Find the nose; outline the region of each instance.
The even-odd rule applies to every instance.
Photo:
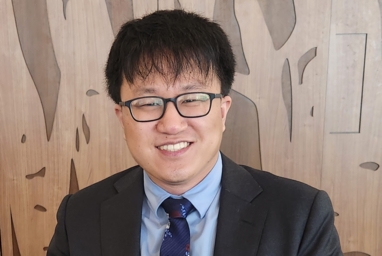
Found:
[[[173,102],[168,102],[166,108],[165,112],[162,118],[158,120],[157,126],[157,130],[162,133],[170,134],[174,135],[179,133],[183,131],[187,128],[187,123],[186,118],[182,117],[178,112]]]

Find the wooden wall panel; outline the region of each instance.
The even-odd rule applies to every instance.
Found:
[[[380,40],[381,30],[380,26],[381,18],[377,1],[363,1],[362,3],[357,1],[333,0],[329,52],[330,50],[329,66],[334,66],[338,52],[338,34],[366,34],[367,38],[364,65],[363,91],[360,109],[360,132],[353,134],[339,133],[333,135],[333,124],[331,120],[340,113],[346,116],[345,110],[335,109],[330,106],[330,94],[333,88],[328,88],[328,92],[324,138],[322,178],[322,188],[329,192],[333,201],[335,211],[340,215],[336,217],[336,221],[344,252],[358,251],[373,255],[380,255],[382,251],[382,222],[381,218],[382,200],[381,194],[382,184],[382,177],[381,168],[375,171],[359,166],[366,162],[373,162],[380,165],[382,161],[382,105],[381,54]],[[336,86],[338,91],[346,92],[349,81],[347,77],[337,74]],[[359,58],[352,61],[363,62]],[[328,81],[328,86],[335,86]],[[342,97],[349,97],[348,93]],[[346,58],[340,61],[350,60]]]
[[[325,90],[327,66],[328,42],[331,1],[295,1],[296,17],[298,21],[288,41],[278,51],[274,47],[273,42],[259,4],[255,1],[242,1],[235,1],[237,17],[242,31],[243,46],[251,72],[248,76],[237,74],[234,88],[248,97],[257,105],[259,113],[260,134],[262,162],[263,169],[284,176],[304,181],[319,188],[321,180],[321,161],[322,157]],[[282,69],[287,58],[290,68],[292,94],[291,123],[291,132],[288,112],[284,103],[282,89]],[[298,60],[309,50],[317,46],[317,56],[306,66],[304,74],[304,83],[299,85]],[[311,116],[311,110],[314,105],[314,117]]]
[[[12,1],[2,1],[2,5],[10,7],[6,13],[6,29],[2,30],[2,49],[6,49],[7,59],[0,61],[6,67],[1,70],[1,125],[0,143],[3,147],[0,167],[2,175],[0,188],[6,186],[6,201],[1,208],[1,227],[3,234],[10,234],[10,209],[21,255],[44,255],[44,249],[49,243],[55,223],[55,213],[63,196],[69,192],[70,186],[71,163],[72,159],[75,166],[79,188],[87,186],[103,178],[134,164],[123,141],[120,126],[114,115],[113,105],[106,95],[104,88],[103,69],[113,36],[105,2],[101,1],[68,1],[65,20],[61,1],[47,1],[48,16],[54,50],[61,73],[61,82],[54,124],[50,141],[46,140],[44,117],[38,94],[24,61],[15,27],[15,20],[12,9]],[[11,255],[12,241],[7,235],[2,235],[3,255]],[[82,116],[85,116],[91,135],[88,145],[82,126]],[[39,171],[43,167],[47,168],[45,176],[27,180],[26,175]],[[81,146],[78,153],[76,147],[76,128],[79,128],[79,141]],[[100,94],[90,97],[85,94],[91,88]],[[37,204],[47,208],[46,213],[34,209]],[[27,138],[24,144],[19,141],[24,133]]]
[[[337,34],[334,36],[335,46],[334,52],[331,56],[328,75],[327,94],[327,107],[333,111],[327,116],[328,125],[331,133],[360,133],[362,103],[363,93],[365,64],[367,40],[367,34],[363,33],[356,34]]]
[[[39,1],[39,6],[46,6],[44,17],[33,18],[37,11],[27,13],[31,22],[40,22],[50,36],[49,56],[57,61],[54,65],[39,65],[38,56],[25,55],[25,49],[31,49],[43,38],[35,37],[30,45],[19,35],[20,31],[29,32],[24,24],[18,29],[15,16],[18,0],[0,0],[0,57],[0,235],[2,255],[44,255],[56,223],[55,214],[63,196],[89,185],[135,164],[124,142],[120,125],[114,115],[113,104],[106,96],[103,70],[109,49],[120,23],[133,17],[137,18],[158,9],[182,8],[200,13],[220,23],[232,40],[240,62],[232,93],[237,106],[245,106],[247,112],[233,109],[221,149],[235,160],[276,174],[305,182],[328,192],[338,215],[336,221],[344,252],[373,255],[382,255],[382,146],[382,98],[381,1],[311,0],[284,0],[287,12],[277,4],[278,0],[143,0],[131,0]],[[51,74],[49,70],[59,68],[60,74],[59,85],[42,84],[44,93],[53,88],[59,88],[56,100],[48,104],[57,105],[48,141],[44,109],[30,63],[38,74]],[[337,104],[343,98],[348,99],[347,106],[354,107],[347,116],[349,108]],[[40,54],[46,54],[46,47],[39,47]],[[332,133],[339,131],[349,131],[358,133]]]

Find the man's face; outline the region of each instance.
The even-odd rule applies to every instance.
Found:
[[[167,107],[163,117],[157,121],[145,122],[136,122],[132,117],[128,108],[116,105],[115,110],[124,130],[124,135],[129,149],[136,162],[145,169],[152,181],[170,193],[175,194],[182,194],[196,185],[208,174],[217,161],[218,154],[225,125],[226,116],[231,104],[231,98],[227,96],[222,99],[218,98],[213,100],[210,113],[204,117],[194,118],[185,118],[180,116],[172,102],[167,103]],[[144,80],[137,79],[132,86],[124,81],[121,88],[121,100],[125,101],[144,96],[157,96],[165,98],[172,98],[184,93],[193,92],[203,92],[220,93],[220,82],[215,76],[207,78],[197,73],[181,76],[174,82],[170,79],[164,79],[161,75],[153,74]]]

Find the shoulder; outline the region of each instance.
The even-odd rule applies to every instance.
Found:
[[[229,187],[230,190],[241,191],[248,191],[250,190],[241,188],[247,186],[256,187],[255,191],[258,191],[259,197],[270,205],[277,207],[277,208],[287,206],[287,207],[310,208],[316,198],[320,199],[328,198],[327,193],[302,182],[278,176],[268,172],[256,169],[243,165],[238,165],[228,158],[224,156],[223,159],[223,186]]]
[[[127,186],[131,183],[135,182],[142,174],[142,168],[138,166],[135,166],[130,168],[112,175],[102,180],[80,190],[72,195],[71,195],[70,199],[69,204],[80,204],[94,202],[98,202],[106,200],[111,197],[118,193],[118,189],[122,186]]]
[[[264,192],[269,193],[273,193],[288,192],[297,194],[302,193],[309,193],[316,194],[319,190],[313,187],[299,181],[286,178],[276,175],[266,171],[260,170],[255,169],[251,167],[243,165],[239,165],[234,162],[230,159],[222,154],[223,168],[223,174],[231,180],[235,178],[235,183],[242,185],[247,183],[248,185],[248,180],[252,180],[259,185]]]
[[[286,192],[294,194],[299,194],[303,193],[304,195],[309,194],[316,195],[320,190],[309,185],[299,181],[279,176],[266,171],[258,170],[247,166],[241,165],[241,167],[253,177],[259,184],[265,192],[269,191],[273,191],[275,193]]]
[[[268,172],[254,169],[247,166],[240,166],[253,177],[262,189],[260,196],[267,203],[270,215],[274,214],[278,215],[281,211],[287,219],[295,219],[293,223],[295,225],[300,221],[304,223],[314,216],[324,219],[329,215],[331,220],[334,216],[334,212],[331,200],[325,191],[315,188],[302,182],[278,176]]]

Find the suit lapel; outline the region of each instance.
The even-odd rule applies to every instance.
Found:
[[[220,205],[217,228],[216,239],[215,243],[214,256],[227,255],[256,255],[260,242],[263,229],[267,214],[267,204],[262,199],[260,195],[262,191],[261,187],[249,173],[241,167],[236,164],[222,154],[223,165],[222,186],[220,198]]]
[[[102,255],[125,256],[136,256],[140,255],[140,239],[141,219],[142,205],[144,192],[143,185],[143,176],[141,167],[137,167],[136,169],[132,169],[123,177],[115,183],[115,187],[118,192],[118,194],[103,202],[101,208],[101,233]]]

